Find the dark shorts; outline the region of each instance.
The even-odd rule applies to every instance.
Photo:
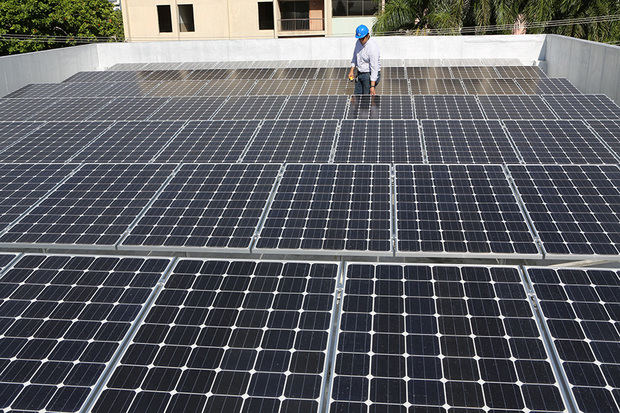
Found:
[[[355,88],[354,92],[357,96],[362,94],[366,95],[370,94],[370,72],[358,72],[357,78],[355,82]],[[380,79],[381,74],[379,71],[377,79],[376,84],[378,86]]]

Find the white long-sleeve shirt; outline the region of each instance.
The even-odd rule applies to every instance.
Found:
[[[380,70],[380,52],[377,44],[371,37],[363,46],[359,40],[356,41],[353,56],[351,63],[351,67],[357,67],[358,71],[363,72],[370,72],[370,81],[376,81]]]

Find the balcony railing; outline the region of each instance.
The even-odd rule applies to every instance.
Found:
[[[279,31],[324,31],[324,18],[304,18],[302,19],[279,19]]]

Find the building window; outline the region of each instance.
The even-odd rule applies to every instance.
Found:
[[[178,5],[179,23],[179,28],[180,32],[195,32],[193,5],[189,4],[184,5]]]
[[[333,16],[370,16],[375,14],[378,9],[378,4],[376,0],[333,0]]]
[[[284,31],[291,30],[309,30],[309,1],[280,1],[281,26],[280,29]]]
[[[158,17],[159,25],[159,32],[161,33],[168,32],[172,32],[172,25],[171,10],[169,5],[158,5],[157,8]]]
[[[274,28],[273,2],[258,2],[259,30],[273,30]]]

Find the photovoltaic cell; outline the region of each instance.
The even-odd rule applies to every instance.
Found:
[[[275,70],[273,77],[275,83],[279,82],[274,79],[315,79],[316,77],[317,68],[280,68]]]
[[[514,79],[520,87],[524,90],[526,94],[551,94],[549,95],[558,94],[575,94],[579,95],[582,93],[565,78],[543,78],[541,79]]]
[[[41,84],[30,84],[23,87],[3,97],[6,98],[49,98],[53,96],[56,92],[60,91],[66,87],[66,85],[61,83],[60,84],[54,83],[45,83]]]
[[[233,120],[229,121],[190,121],[154,159],[159,162],[236,162],[251,139],[259,125],[259,121]]]
[[[206,69],[194,70],[188,75],[187,80],[220,80],[229,78],[234,71],[235,70],[229,69],[217,69]]]
[[[18,121],[37,120],[37,114],[47,109],[53,101],[53,99],[4,99],[0,99],[0,121]]]
[[[404,67],[381,67],[380,71],[382,80],[395,79],[407,79],[406,70]]]
[[[355,84],[344,77],[342,79],[338,78],[339,79],[312,80],[308,80],[301,94],[304,95],[353,95]]]
[[[7,148],[16,143],[21,139],[45,124],[42,122],[4,122],[0,121],[0,152],[4,151]]]
[[[246,68],[244,69],[235,69],[229,72],[228,79],[269,79],[273,77],[274,73],[274,69],[265,69],[267,68],[260,69]]]
[[[208,82],[208,85],[199,90],[196,95],[199,96],[243,96],[247,95],[249,91],[253,89],[257,81],[252,79],[217,79]]]
[[[258,82],[249,93],[251,95],[300,95],[305,83],[305,79],[283,79],[279,80]]]
[[[150,91],[149,96],[169,97],[196,96],[203,87],[208,87],[208,83],[204,81],[171,80],[161,82]]]
[[[279,116],[279,119],[342,119],[345,115],[348,98],[347,96],[289,96]]]
[[[521,78],[527,78],[536,79],[547,78],[543,71],[537,66],[495,66],[495,68],[501,78],[508,78],[512,79]]]
[[[255,119],[276,119],[286,99],[285,96],[245,96],[243,97],[231,97],[212,115],[212,119],[234,120]]]
[[[545,95],[544,99],[558,115],[560,119],[594,119],[598,120],[605,119],[616,119],[620,118],[620,107],[604,95]]]
[[[482,254],[486,256],[500,256],[539,255],[531,233],[501,166],[497,165],[396,165],[396,195],[397,255],[457,256]]]
[[[376,93],[380,95],[410,95],[409,90],[408,81],[405,79],[381,79],[376,89]]]
[[[286,168],[253,251],[276,252],[284,250],[302,253],[335,253],[340,252],[385,254],[391,252],[390,195],[390,169],[388,165],[316,164],[288,164]]]
[[[462,81],[467,94],[478,95],[507,94],[523,94],[523,92],[513,79],[463,79]]]
[[[506,120],[504,123],[508,132],[526,163],[589,164],[616,163],[617,159],[613,155],[587,126],[583,121],[577,120],[518,120],[512,121]]]
[[[109,82],[132,81],[139,80],[138,71],[85,71],[83,72],[79,72],[65,80],[64,83],[73,82]]]
[[[411,79],[409,80],[411,88],[411,94],[416,95],[448,95],[465,94],[465,90],[462,83],[459,79],[450,79],[433,78],[429,79]]]
[[[99,112],[107,108],[111,100],[106,98],[68,98],[64,99],[53,99],[45,109],[36,113],[33,120],[48,121],[72,121],[95,120]]]
[[[501,77],[498,73],[493,67],[489,66],[451,66],[450,68],[452,75],[452,77],[462,79],[486,79],[497,78]]]
[[[331,149],[335,139],[338,122],[334,120],[265,120],[254,138],[250,143],[243,158],[244,162],[288,163],[299,162],[328,162],[330,157]]]
[[[114,98],[107,106],[90,117],[91,120],[147,120],[160,108],[167,102],[168,98],[154,97],[148,97],[142,98],[138,97]]]
[[[81,97],[104,97],[111,96],[109,91],[116,83],[106,83],[84,82],[75,82],[71,83],[60,83],[64,87],[54,92],[50,90],[49,96],[52,97],[64,98]],[[40,98],[44,96],[36,96]]]
[[[79,411],[116,352],[167,266],[170,259],[153,259],[81,256],[25,255],[0,280],[3,301],[0,311],[2,317],[0,362],[3,367],[0,377],[0,387],[2,391],[2,406],[16,411],[38,411],[73,412]]]
[[[429,163],[497,163],[518,162],[518,158],[510,142],[499,121],[491,120],[422,120],[421,123],[426,152]]]
[[[105,83],[107,87],[100,92],[100,96],[113,98],[124,97],[145,97],[157,86],[159,82],[154,82],[137,81],[133,82],[111,82]]]
[[[175,164],[84,164],[81,168],[44,199],[40,204],[25,215],[0,238],[0,242],[6,246],[13,246],[23,244],[86,245],[91,248],[114,245],[165,181],[175,168]]]
[[[8,267],[10,263],[16,256],[16,254],[13,254],[3,253],[1,254],[0,255],[0,273],[6,268]]]
[[[438,78],[443,79],[447,79],[452,77],[449,67],[406,67],[407,77],[410,79],[433,79]]]
[[[453,95],[453,96],[447,95],[441,96],[413,96],[415,113],[415,118],[420,119],[485,119],[476,99],[474,96]]]
[[[572,260],[580,256],[590,257],[596,255],[617,258],[620,253],[620,213],[618,199],[620,195],[620,170],[617,166],[577,165],[510,165],[509,170],[535,228],[539,235],[548,258],[555,256],[563,257],[570,256]]]
[[[211,118],[216,110],[223,104],[226,99],[225,97],[172,97],[163,104],[150,118],[150,120],[207,120]]]
[[[250,243],[277,177],[280,166],[272,164],[184,164],[122,243],[123,247],[140,247],[148,249],[159,247],[173,250],[182,249],[194,249],[202,252],[207,248],[237,249],[249,251]]]
[[[544,100],[539,96],[517,95],[494,95],[486,96],[482,95],[477,97],[485,114],[487,119],[554,119],[557,117],[546,104]]]
[[[348,263],[331,396],[331,412],[455,412],[564,411],[564,403],[538,328],[516,267],[397,265],[380,265]]]
[[[146,76],[146,80],[151,81],[182,81],[187,79],[191,71],[185,70],[154,70]]]
[[[334,79],[343,80],[347,78],[348,73],[348,69],[344,69],[339,67],[334,67],[330,68],[318,68],[317,72],[316,79],[323,80]]]
[[[349,109],[347,113],[347,119],[414,119],[412,100],[410,96],[365,96],[355,96],[351,98]]]
[[[590,126],[599,135],[602,140],[606,143],[615,151],[616,155],[620,155],[620,120],[590,120],[587,122]]]
[[[177,265],[93,408],[94,413],[129,411],[170,412],[175,411],[238,412],[300,412],[317,413],[324,376],[329,329],[338,265],[323,263],[182,260]]]
[[[341,125],[337,146],[335,152],[335,162],[352,163],[421,163],[423,159],[418,124],[417,120],[344,120]]]
[[[620,384],[618,376],[620,347],[620,335],[617,328],[619,318],[618,309],[620,305],[620,274],[613,270],[557,269],[528,267],[527,271],[532,282],[543,314],[549,329],[571,389],[580,411],[591,412],[620,411]]]

